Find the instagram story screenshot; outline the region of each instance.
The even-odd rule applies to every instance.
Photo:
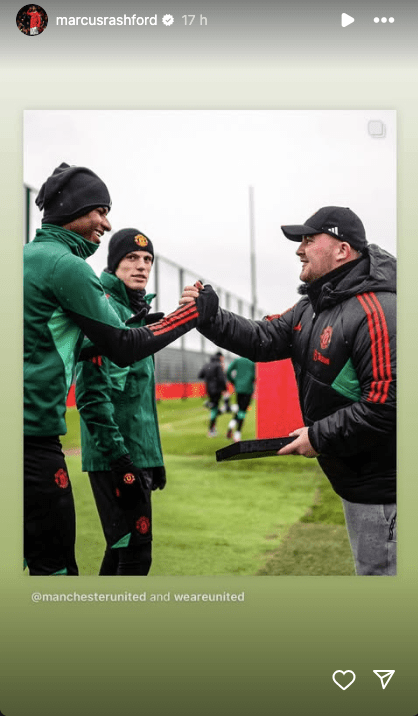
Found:
[[[418,10],[414,2],[233,2],[71,0],[21,5],[7,0],[2,9],[0,59],[1,100],[2,284],[0,599],[1,649],[0,716],[214,715],[417,716],[418,487],[416,482],[418,249],[415,242],[418,138]]]

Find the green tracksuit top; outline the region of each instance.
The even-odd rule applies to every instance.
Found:
[[[83,338],[82,330],[71,316],[71,312],[87,319],[128,331],[113,310],[105,296],[99,280],[93,270],[84,260],[97,249],[97,245],[72,232],[55,225],[44,224],[36,233],[34,240],[24,247],[24,435],[37,436],[52,436],[66,434],[65,416],[67,395],[74,376],[75,363]]]
[[[237,394],[253,394],[255,375],[255,363],[245,357],[239,357],[233,361],[228,367],[227,372],[227,377],[234,385],[235,390]]]
[[[122,369],[104,356],[98,356],[88,360],[79,362],[77,366],[76,394],[77,406],[80,413],[82,458],[82,470],[87,471],[110,470],[110,463],[128,452],[136,467],[147,468],[163,466],[163,462],[156,407],[155,393],[154,358],[150,356]],[[124,322],[133,315],[128,296],[123,282],[111,273],[103,272],[100,278],[109,303]],[[149,303],[156,294],[150,294],[144,298]]]

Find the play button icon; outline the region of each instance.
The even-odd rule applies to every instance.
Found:
[[[346,27],[354,22],[355,22],[355,18],[345,13],[342,13],[341,18],[341,25],[342,27]]]

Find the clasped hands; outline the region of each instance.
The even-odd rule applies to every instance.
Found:
[[[179,301],[179,305],[184,305],[198,298],[200,293],[204,287],[201,281],[197,280],[193,286],[185,286],[181,297]]]

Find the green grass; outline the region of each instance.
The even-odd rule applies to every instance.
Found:
[[[154,576],[183,575],[255,575],[352,573],[352,562],[340,502],[314,460],[296,457],[271,458],[223,463],[216,463],[215,450],[229,443],[224,437],[231,415],[222,415],[218,420],[219,437],[207,439],[208,411],[203,408],[201,399],[160,401],[158,405],[160,427],[167,474],[167,485],[164,490],[153,493],[153,562],[150,574]],[[67,459],[75,496],[77,515],[77,558],[81,574],[97,574],[104,548],[104,539],[86,474],[81,473],[80,456],[70,453]],[[79,445],[78,413],[74,408],[67,412],[68,435],[63,438],[64,449],[74,451]],[[241,438],[250,440],[255,434],[255,408],[248,413]]]
[[[355,574],[354,565],[345,525],[345,521],[340,499],[333,490],[327,478],[321,474],[317,492],[312,505],[300,521],[293,525],[280,546],[272,555],[265,565],[257,573],[264,576],[277,574],[291,576],[350,576]]]
[[[277,575],[288,576],[345,576],[354,575],[354,567],[345,526],[320,523],[309,523],[299,522],[291,527],[283,543],[262,569],[258,570],[258,575],[265,576]]]

